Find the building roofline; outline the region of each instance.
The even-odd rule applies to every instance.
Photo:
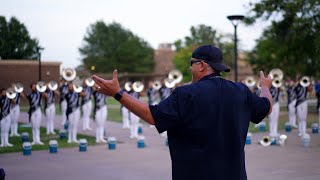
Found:
[[[35,65],[39,63],[37,60],[0,60],[0,65]],[[56,65],[58,66],[62,64],[62,62],[54,61],[41,61],[41,65]]]

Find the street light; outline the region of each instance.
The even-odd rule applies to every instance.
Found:
[[[39,46],[37,46],[36,50],[38,54],[39,66],[39,81],[41,81],[41,52],[40,51],[44,50],[44,48]]]
[[[237,61],[238,56],[237,47],[237,25],[241,22],[239,21],[243,20],[244,16],[240,15],[229,15],[231,16],[227,16],[227,17],[231,22],[234,27],[234,68],[235,78],[235,82],[239,81],[238,80],[238,76]]]

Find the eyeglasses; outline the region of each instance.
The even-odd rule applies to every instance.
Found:
[[[195,63],[203,61],[204,60],[190,60],[190,66],[191,66]]]

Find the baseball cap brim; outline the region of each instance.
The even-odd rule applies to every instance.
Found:
[[[230,68],[221,63],[216,63],[206,62],[216,70],[221,71],[230,72]]]

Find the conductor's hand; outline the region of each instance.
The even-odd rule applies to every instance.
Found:
[[[109,96],[113,96],[120,91],[120,88],[118,79],[117,74],[117,70],[114,70],[113,72],[113,76],[111,80],[106,80],[95,75],[94,74],[91,78],[95,81],[95,86],[97,87],[98,91],[99,92]]]
[[[272,84],[272,80],[270,76],[270,75],[267,77],[265,77],[263,71],[260,71],[260,86],[263,87],[264,86],[268,88],[269,90],[271,88]]]

